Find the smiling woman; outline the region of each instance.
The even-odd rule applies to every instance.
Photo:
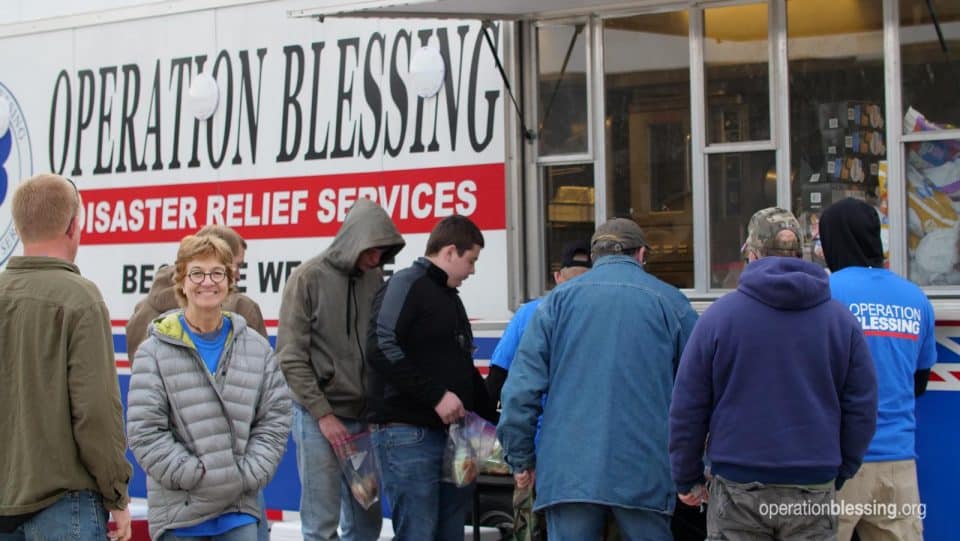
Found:
[[[223,316],[220,312],[220,307],[235,282],[233,271],[233,254],[227,244],[218,238],[209,236],[187,236],[181,243],[175,265],[175,291],[179,304],[183,307],[187,322],[196,332],[206,332],[212,328],[219,328]],[[191,323],[197,323],[202,327],[198,328]]]
[[[132,365],[128,406],[128,433],[132,452],[149,477],[148,491],[150,534],[153,539],[176,539],[188,537],[250,541],[257,539],[257,522],[265,520],[258,502],[259,491],[271,480],[285,448],[290,425],[290,404],[285,384],[268,341],[248,327],[242,316],[221,310],[221,306],[235,281],[232,251],[222,239],[208,235],[185,237],[181,242],[175,265],[175,293],[182,309],[158,317],[149,328],[150,338],[138,348]],[[203,434],[217,437],[196,437],[199,425]]]

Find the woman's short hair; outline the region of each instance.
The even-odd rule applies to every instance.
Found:
[[[228,289],[232,291],[235,281],[233,270],[233,254],[228,244],[219,238],[211,235],[191,235],[184,237],[181,241],[176,258],[174,278],[175,286],[175,293],[178,303],[182,307],[186,307],[187,301],[183,289],[186,278],[188,263],[193,260],[211,257],[223,264],[227,278]]]

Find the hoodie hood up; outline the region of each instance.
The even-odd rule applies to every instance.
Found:
[[[804,310],[831,300],[831,293],[828,276],[821,267],[798,258],[769,256],[762,258],[747,265],[740,278],[738,290],[748,296],[771,307],[782,310]]]
[[[354,203],[330,246],[319,255],[304,262],[292,272],[285,287],[280,309],[277,352],[287,382],[298,403],[318,419],[332,412],[342,417],[357,419],[363,418],[365,406],[365,358],[364,345],[369,325],[372,299],[383,283],[382,268],[362,272],[356,267],[357,259],[364,250],[377,247],[384,249],[380,264],[390,261],[405,244],[387,212],[377,204],[362,197]]]
[[[359,198],[349,210],[343,223],[330,246],[325,252],[324,256],[332,265],[345,274],[354,274],[357,260],[361,253],[370,248],[381,247],[385,249],[380,262],[388,262],[405,246],[405,242],[387,213],[382,207],[366,198]]]
[[[825,209],[820,218],[819,232],[825,259],[830,270],[834,272],[853,266],[883,268],[884,262],[880,218],[875,208],[864,202],[853,198],[846,198]]]

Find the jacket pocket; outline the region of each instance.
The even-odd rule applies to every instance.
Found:
[[[188,456],[183,456],[178,460],[175,471],[172,478],[173,486],[177,487],[182,490],[190,490],[197,486],[205,475],[205,470],[203,462],[198,457]]]

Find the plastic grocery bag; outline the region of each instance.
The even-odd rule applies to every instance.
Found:
[[[475,481],[477,474],[477,457],[461,425],[453,424],[449,429],[447,443],[444,455],[442,480],[454,484],[459,487],[466,486]]]
[[[368,509],[375,503],[379,501],[379,479],[380,475],[379,466],[375,458],[369,432],[365,431],[353,435],[344,441],[333,446],[342,470],[349,484],[353,496],[364,509]]]
[[[506,475],[510,475],[511,471],[509,466],[504,460],[502,447],[498,439],[495,443],[492,454],[485,460],[480,463],[480,474]]]
[[[442,480],[454,484],[459,487],[466,486],[475,481],[479,470],[479,465],[493,454],[497,442],[495,426],[472,412],[467,412],[467,416],[450,426],[444,457]]]
[[[468,411],[466,415],[462,420],[464,426],[464,430],[476,454],[478,461],[484,461],[492,455],[498,443],[496,431],[496,426],[473,412]]]

